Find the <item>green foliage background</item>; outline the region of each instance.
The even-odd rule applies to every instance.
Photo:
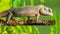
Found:
[[[0,12],[5,11],[3,10],[7,10],[11,8],[14,8],[22,6],[30,5],[34,6],[35,5],[42,4],[47,6],[48,7],[52,8],[53,10],[54,17],[53,15],[53,17],[49,16],[44,16],[39,19],[41,20],[45,20],[43,19],[48,20],[55,20],[55,25],[51,26],[53,25],[49,26],[30,26],[26,25],[22,26],[1,26],[0,29],[0,34],[25,34],[23,33],[32,34],[60,34],[60,26],[59,28],[60,24],[59,26],[60,22],[60,0],[0,0]],[[16,18],[16,20],[23,20],[28,18],[23,17],[25,18]],[[1,19],[5,20],[7,18],[0,18]]]

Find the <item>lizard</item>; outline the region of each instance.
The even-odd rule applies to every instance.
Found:
[[[38,22],[39,18],[41,15],[48,16],[53,16],[52,9],[47,7],[43,5],[38,5],[34,6],[23,6],[15,8],[12,8],[8,10],[3,11],[5,12],[0,13],[0,18],[3,17],[7,16],[6,19],[6,23],[10,23],[9,22],[14,16],[19,17],[24,17],[24,16],[28,17],[28,19],[29,21],[31,16],[37,17],[36,18],[36,22]]]

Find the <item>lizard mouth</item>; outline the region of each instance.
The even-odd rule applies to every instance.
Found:
[[[53,16],[52,12],[50,15],[51,16]]]

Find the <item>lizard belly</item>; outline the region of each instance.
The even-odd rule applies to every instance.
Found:
[[[35,14],[38,14],[31,11],[19,11],[21,12],[16,12],[15,15],[18,16],[35,16]]]
[[[25,14],[25,16],[35,16],[35,14]]]
[[[37,14],[17,14],[16,16],[18,17],[19,15],[19,17],[22,16],[35,16]]]

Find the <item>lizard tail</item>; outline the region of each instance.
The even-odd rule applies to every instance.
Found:
[[[2,17],[6,17],[4,16],[8,15],[8,11],[3,11],[5,12],[0,13],[0,18]]]

